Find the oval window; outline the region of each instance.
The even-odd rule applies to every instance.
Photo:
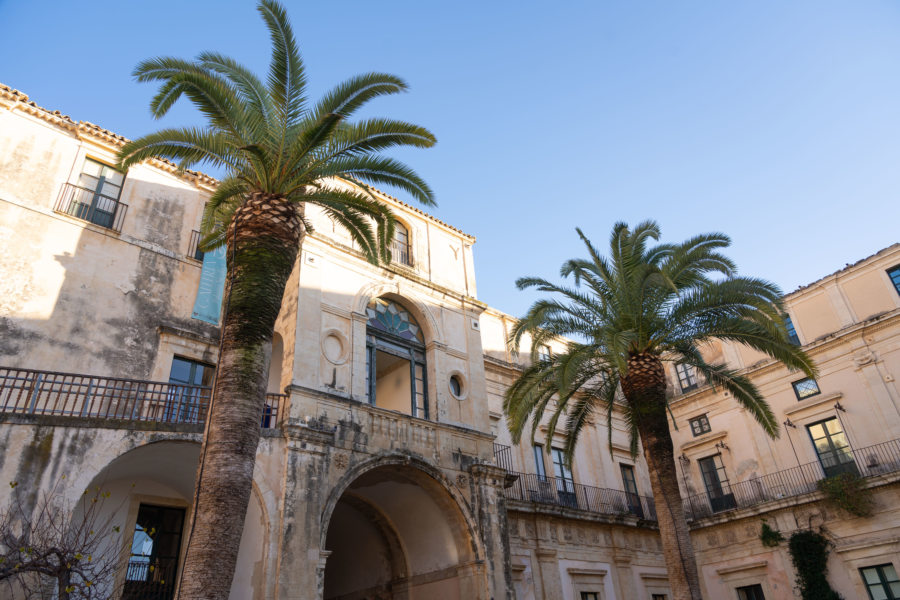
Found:
[[[458,375],[452,375],[449,380],[449,384],[451,392],[454,396],[458,398],[462,396],[462,383]]]

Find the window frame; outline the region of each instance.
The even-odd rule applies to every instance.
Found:
[[[128,557],[123,577],[125,593],[132,591],[142,595],[148,592],[154,597],[169,599],[174,598],[176,577],[183,557],[182,546],[184,540],[187,512],[187,507],[141,502],[137,508]],[[165,534],[173,536],[177,543],[168,545],[157,543],[157,539],[152,539],[152,548],[149,555],[135,554],[135,536],[138,530],[142,513],[155,513],[159,526],[156,532],[157,537]],[[175,530],[164,530],[168,518],[163,513],[177,514],[180,518],[180,526]],[[131,566],[133,562],[140,565],[145,564],[154,568],[146,568],[143,578],[133,578]],[[167,547],[174,548],[175,556],[168,555],[160,557],[159,550]],[[164,570],[159,570],[160,558],[171,564]],[[147,558],[147,560],[133,561],[135,557]],[[140,531],[147,531],[142,527]],[[129,588],[138,588],[130,591]]]
[[[580,591],[580,600],[599,600],[599,593],[591,591]]]
[[[821,394],[821,390],[816,379],[810,377],[806,377],[802,379],[794,381],[791,384],[793,390],[798,401],[802,401]],[[804,395],[803,395],[798,387],[807,385],[810,381],[815,387],[815,391]]]
[[[888,562],[882,564],[860,567],[858,570],[870,600],[876,599],[872,592],[872,586],[877,585],[881,587],[882,591],[886,593],[886,600],[900,600],[900,595],[895,595],[891,589],[891,584],[896,583],[900,583],[900,576],[897,569],[892,562]],[[879,579],[879,583],[870,585],[865,576],[864,571],[875,569]],[[883,571],[884,567],[889,567],[894,571],[894,575],[897,579],[888,580]]]
[[[127,175],[109,164],[90,156],[84,156],[76,183],[67,183],[63,185],[56,211],[109,230],[120,232],[127,206],[120,202]],[[113,183],[109,177],[109,172],[118,173],[121,177],[120,183]],[[89,163],[99,166],[99,174],[95,175],[87,171]],[[114,197],[105,193],[107,185],[117,189]],[[85,179],[93,180],[88,183]]]
[[[366,381],[367,403],[378,408],[376,395],[377,379],[376,375],[377,363],[377,355],[378,351],[409,361],[410,371],[410,411],[407,416],[428,420],[430,414],[428,392],[427,359],[424,332],[414,315],[403,303],[392,298],[375,297],[367,306],[366,337]],[[378,327],[371,324],[373,317],[368,311],[376,311],[371,307],[379,300],[387,304],[393,304],[406,313],[406,322],[410,327],[406,332],[414,335],[415,339],[408,339],[380,327],[386,327],[382,321]]]
[[[413,262],[410,229],[407,224],[399,220],[395,220],[395,229],[394,236],[390,243],[391,261],[396,262],[407,267],[413,267]],[[397,239],[401,233],[405,240]]]
[[[536,442],[533,446],[533,451],[535,462],[536,474],[541,481],[546,480],[547,476],[546,470],[546,466],[544,462],[544,445]]]
[[[577,498],[573,473],[570,465],[566,464],[564,450],[551,446],[551,456],[553,467],[554,477],[556,481],[556,489],[560,504],[577,508]]]
[[[737,596],[738,600],[766,600],[762,584],[758,583],[736,587]]]
[[[896,292],[900,295],[900,265],[896,265],[887,269],[886,270],[887,276],[892,283]]]
[[[549,345],[544,344],[538,346],[538,361],[549,361],[552,357],[552,350]]]
[[[208,389],[209,397],[216,377],[216,365],[199,360],[176,354],[172,356],[167,382],[176,388],[170,388],[163,409],[165,422],[198,422],[200,418],[199,409],[200,411],[201,398],[204,394],[203,389]],[[177,361],[189,364],[188,381],[176,379],[173,372]],[[195,382],[199,367],[204,370],[199,372],[199,382]],[[210,379],[204,383],[207,373]]]
[[[697,463],[710,505],[714,513],[736,508],[736,504],[722,456],[721,452],[698,459]],[[713,469],[708,469],[703,465],[712,465]],[[711,480],[714,474],[715,481]]]
[[[798,346],[802,345],[800,341],[798,333],[790,315],[785,313],[784,315],[784,319],[788,340],[793,344]]]
[[[676,374],[682,393],[683,393],[699,388],[699,382],[696,369],[693,366],[682,363],[676,363],[675,368]]]
[[[805,425],[818,461],[826,478],[848,472],[859,474],[852,446],[840,420],[834,416]],[[843,436],[846,446],[836,446],[831,439],[839,434]],[[819,447],[816,442],[818,440],[826,439],[829,447],[825,452],[820,452]],[[822,426],[824,437],[814,438],[812,427]],[[840,432],[830,432],[826,424],[832,422],[836,423],[840,427]],[[822,456],[834,457],[835,464],[827,465]],[[847,457],[849,460],[841,460],[841,457]]]
[[[707,433],[711,432],[711,425],[707,413],[704,413],[693,418],[689,419],[689,426],[694,437],[698,437]],[[699,431],[694,427],[695,423],[702,424]]]

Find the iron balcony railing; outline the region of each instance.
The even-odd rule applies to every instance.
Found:
[[[900,438],[886,442],[856,449],[846,455],[846,459],[839,461],[835,459],[825,466],[819,461],[733,483],[723,482],[710,492],[689,496],[683,499],[685,515],[694,520],[731,510],[751,507],[770,501],[798,496],[817,491],[819,482],[824,478],[849,472],[864,477],[900,472]]]
[[[513,471],[512,464],[512,460],[511,447],[501,444],[493,443],[494,463],[498,466],[508,471]]]
[[[127,567],[125,581],[120,600],[171,600],[174,596],[177,571],[177,562],[173,559],[152,559],[148,557],[131,557]]]
[[[101,194],[94,190],[70,184],[63,184],[55,209],[54,210],[120,233],[128,206],[115,199]]]
[[[521,473],[513,473],[519,477],[513,485],[505,490],[506,499],[572,508],[607,515],[633,515],[648,521],[656,521],[657,517],[654,503],[652,498],[622,491],[574,483],[570,480],[555,477]]]
[[[201,424],[205,422],[212,388],[170,383],[13,368],[0,367],[0,413],[17,413],[167,423]],[[261,424],[262,428],[275,428],[282,419],[287,397],[283,394],[268,394]]]

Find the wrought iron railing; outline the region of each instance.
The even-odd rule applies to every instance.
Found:
[[[390,245],[391,258],[392,262],[399,263],[408,266],[412,266],[411,254],[408,243],[403,243],[397,240],[393,240]]]
[[[502,444],[494,443],[493,445],[494,463],[498,466],[508,471],[513,471],[511,447]]]
[[[850,461],[824,466],[818,461],[760,476],[736,483],[722,483],[715,492],[692,495],[682,499],[687,519],[697,519],[732,510],[751,507],[770,501],[793,497],[817,491],[819,482],[824,478],[848,472],[864,477],[900,472],[900,438],[890,441],[861,448],[854,449]]]
[[[172,559],[154,559],[139,557],[132,557],[128,564],[121,600],[171,600],[174,596],[177,571],[177,562]]]
[[[96,418],[135,421],[199,424],[205,422],[211,395],[210,387],[56,372],[0,367],[0,413],[14,413]],[[262,428],[275,428],[282,419],[287,394],[268,394],[261,424]]]
[[[101,194],[94,190],[70,184],[63,184],[55,209],[57,211],[77,218],[115,231],[120,233],[128,206],[115,199]]]
[[[570,480],[555,477],[521,473],[513,473],[519,477],[505,492],[507,499],[572,508],[606,515],[633,515],[646,520],[655,521],[657,517],[654,503],[652,498],[622,491],[574,483]]]

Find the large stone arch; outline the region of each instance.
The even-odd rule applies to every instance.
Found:
[[[328,555],[323,576],[322,597],[326,599],[339,597],[418,598],[474,598],[483,596],[480,591],[486,584],[483,546],[468,504],[457,488],[437,469],[422,459],[402,453],[390,453],[359,463],[349,470],[332,490],[322,510],[319,546]]]
[[[183,560],[187,540],[193,501],[197,467],[201,446],[198,441],[163,439],[150,441],[130,448],[115,457],[92,475],[88,483],[79,489],[87,490],[86,497],[92,496],[94,491],[99,490],[108,495],[101,521],[117,527],[121,534],[103,548],[102,552],[120,552],[125,556],[129,553],[132,535],[139,507],[144,504],[183,509],[185,513],[178,562],[178,571]],[[276,494],[267,484],[258,469],[254,474],[250,500],[231,594],[232,598],[272,598],[274,585],[265,575],[272,567],[275,557],[271,551],[271,540],[277,538],[277,532],[272,529],[274,520],[270,516],[276,508]],[[127,568],[125,564],[114,583],[115,588],[120,590],[125,583]],[[72,524],[76,526],[83,513],[76,507],[72,514]]]

